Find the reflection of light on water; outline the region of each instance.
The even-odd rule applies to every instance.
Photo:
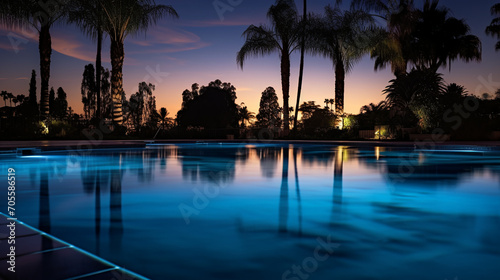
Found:
[[[380,147],[375,147],[375,154],[376,160],[379,160],[380,156]]]
[[[418,161],[419,165],[423,165],[425,161],[425,157],[424,153],[420,152],[422,153],[419,153],[419,156]]]

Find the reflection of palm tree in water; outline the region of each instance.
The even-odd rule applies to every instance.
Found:
[[[288,174],[289,148],[284,146],[282,150],[283,156],[282,181],[280,191],[279,214],[279,232],[287,232],[288,209],[289,208],[288,201]]]
[[[122,182],[123,176],[121,162],[121,155],[117,154],[113,154],[110,163],[113,168],[111,169],[110,174],[111,178],[110,179],[110,232],[109,230],[110,238],[110,246],[112,250],[119,250],[121,246],[122,237],[123,233],[122,212],[122,199],[121,195],[122,189]]]
[[[301,235],[302,233],[302,212],[301,197],[299,183],[298,175],[297,160],[297,155],[298,149],[294,147],[293,152],[294,167],[295,177],[296,191],[298,206],[298,214],[299,230],[298,234]]]
[[[49,178],[48,170],[49,168],[43,164],[39,164],[40,176],[40,185],[39,208],[39,229],[45,232],[50,233],[51,229],[50,216],[50,212],[49,189],[49,181],[48,176]]]
[[[343,165],[344,147],[339,146],[335,154],[334,165],[334,171],[333,194],[333,199],[332,218],[333,222],[333,216],[337,213],[341,212],[342,201],[343,183]]]

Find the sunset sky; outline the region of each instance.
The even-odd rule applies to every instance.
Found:
[[[145,81],[156,85],[157,108],[166,107],[173,118],[180,108],[182,100],[181,93],[193,83],[205,85],[216,79],[232,83],[237,89],[237,104],[244,102],[252,112],[257,113],[261,92],[268,86],[274,86],[282,105],[279,57],[277,53],[270,56],[248,59],[242,71],[236,64],[236,54],[245,41],[241,33],[251,24],[267,24],[266,12],[274,0],[243,0],[237,1],[219,0],[224,3],[241,3],[220,17],[212,0],[169,0],[156,3],[172,5],[179,13],[180,19],[165,18],[155,27],[150,28],[146,35],[127,36],[125,47],[124,86],[127,99],[136,92],[138,83]],[[480,37],[483,45],[483,59],[481,63],[474,62],[467,64],[460,62],[453,63],[451,73],[447,69],[440,69],[446,82],[464,85],[470,93],[479,95],[485,92],[492,94],[500,87],[500,52],[495,52],[494,47],[496,40],[485,35],[484,30],[491,23],[490,7],[498,1],[494,0],[463,1],[441,0],[440,4],[450,8],[453,16],[465,19],[471,28],[471,33]],[[50,86],[55,88],[62,87],[68,94],[69,105],[79,114],[83,111],[80,88],[84,66],[89,63],[95,63],[96,44],[83,35],[78,28],[63,23],[52,28],[52,57]],[[29,81],[32,68],[37,71],[37,83],[38,99],[40,94],[38,36],[27,30],[16,30],[14,35],[7,27],[0,26],[0,55],[2,62],[0,69],[0,89],[14,93],[28,95]],[[393,77],[389,69],[375,72],[373,62],[368,55],[356,65],[346,79],[345,105],[347,113],[358,113],[361,106],[384,99],[382,91]],[[312,100],[322,106],[324,98],[334,98],[334,75],[331,61],[320,57],[306,56],[302,102]],[[295,106],[299,58],[299,52],[292,57],[290,106]],[[327,4],[336,2],[333,0],[309,0],[309,11],[320,13]],[[109,56],[109,39],[105,38],[103,49],[103,66],[110,69]],[[11,43],[14,37],[20,42],[16,50]],[[302,11],[302,1],[297,0],[298,10]],[[416,0],[417,7],[422,7],[423,0]],[[349,1],[344,1],[345,7]]]

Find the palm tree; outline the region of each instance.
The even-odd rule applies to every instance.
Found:
[[[385,101],[381,101],[377,104],[371,103],[368,105],[364,105],[360,110],[360,114],[370,114],[377,113],[381,111],[383,111],[387,109],[387,102]]]
[[[296,107],[294,108],[299,108],[300,103],[300,99],[302,88],[303,74],[304,66],[305,44],[306,37],[307,21],[307,0],[303,0],[303,11],[302,28],[301,49],[300,63],[299,72],[299,76],[298,87],[297,96]],[[295,114],[293,129],[295,131],[297,130],[297,126],[298,116],[299,110],[297,110]]]
[[[73,5],[68,15],[68,21],[75,24],[80,27],[85,34],[92,39],[97,41],[96,68],[95,79],[96,83],[95,88],[97,99],[97,104],[96,117],[100,119],[101,107],[101,69],[102,67],[101,58],[103,34],[103,27],[104,15],[102,10],[103,0],[79,0],[73,1]]]
[[[8,93],[7,96],[9,100],[10,107],[12,107],[12,102],[15,97],[12,93]]]
[[[6,101],[8,98],[8,92],[4,91],[1,91],[0,93],[0,97],[2,97],[4,101],[5,105],[6,108]]]
[[[52,52],[50,28],[62,17],[67,13],[67,1],[63,1],[54,5],[50,6],[50,10],[47,10],[48,3],[34,0],[2,0],[4,6],[0,14],[0,22],[12,26],[31,26],[37,30],[39,35],[40,76],[41,78],[41,116],[46,118],[49,114],[49,82],[50,76],[51,54]]]
[[[396,76],[406,75],[408,63],[408,55],[412,50],[409,44],[409,37],[415,23],[417,15],[413,0],[354,0],[351,7],[358,8],[362,8],[375,13],[374,15],[382,19],[387,23],[386,30],[383,34],[382,38],[371,51],[371,58],[375,59],[375,70],[384,69],[390,63],[392,71]]]
[[[326,99],[324,100],[325,106],[325,108],[328,108],[328,104],[330,103],[330,99]]]
[[[26,99],[26,96],[22,94],[18,95],[16,97],[18,101],[20,104],[20,105],[24,103]]]
[[[361,59],[364,54],[368,52],[373,46],[377,34],[376,29],[372,26],[373,20],[371,15],[361,10],[352,9],[347,11],[342,11],[338,6],[334,8],[328,5],[325,9],[326,16],[323,18],[317,18],[312,19],[314,39],[310,40],[308,49],[315,54],[320,54],[332,60],[335,71],[335,111],[338,115],[342,115],[344,111],[344,94],[345,76],[352,68],[355,63]]]
[[[122,125],[123,121],[122,107],[123,81],[124,45],[124,41],[127,35],[137,33],[140,31],[145,31],[165,15],[170,15],[174,17],[178,17],[177,13],[171,6],[163,5],[157,5],[154,0],[110,0],[101,2],[101,6],[104,17],[102,24],[103,31],[109,35],[111,42],[111,53],[110,55],[112,67],[111,88],[113,103],[113,120],[117,125]]]
[[[246,127],[246,123],[250,123],[250,120],[255,118],[255,113],[249,111],[247,107],[248,106],[244,106],[239,109],[239,115],[241,122],[241,127],[244,128]]]
[[[267,15],[273,27],[251,25],[245,30],[243,34],[246,38],[245,43],[237,54],[237,62],[242,69],[246,58],[250,56],[268,55],[274,52],[279,52],[281,63],[281,78],[283,97],[284,133],[288,135],[289,129],[289,110],[286,110],[289,106],[290,70],[290,54],[299,48],[301,40],[301,30],[296,9],[292,0],[278,0],[275,5],[271,6]]]
[[[470,27],[463,21],[450,16],[449,8],[438,8],[439,0],[426,0],[422,9],[415,9],[413,0],[354,0],[354,6],[362,6],[379,13],[379,17],[387,21],[387,30],[385,34],[385,39],[380,41],[371,53],[371,57],[375,59],[375,69],[384,68],[387,64],[391,65],[393,73],[398,77],[407,73],[407,69],[409,64],[419,69],[429,68],[435,71],[444,66],[451,66],[451,62],[458,59],[468,62],[474,60],[481,61],[481,43],[478,37],[470,34]]]
[[[390,83],[383,92],[386,96],[386,100],[389,107],[401,117],[397,119],[402,121],[404,125],[413,125],[415,118],[418,118],[421,127],[425,129],[431,125],[439,122],[439,107],[438,109],[439,100],[445,90],[442,75],[433,71],[432,69],[427,69],[423,70],[413,70],[408,73],[390,81]]]
[[[486,28],[486,34],[495,37],[495,35],[497,39],[500,39],[500,17],[497,17],[492,20],[490,25]],[[491,14],[494,15],[500,15],[500,3],[497,3],[491,7]],[[496,42],[496,47],[495,47],[497,51],[500,50],[500,41]]]
[[[430,1],[426,0],[414,28],[412,35],[413,38],[411,46],[415,51],[410,59],[417,69],[431,69],[435,72],[443,66],[447,66],[451,69],[451,64],[454,60],[459,59],[468,62],[473,60],[477,61],[481,61],[481,40],[476,36],[469,34],[470,28],[464,20],[460,20],[449,16],[450,10],[444,7],[438,7],[439,0]]]
[[[333,111],[335,100],[333,99],[329,99],[329,104],[331,104],[330,109],[330,111]]]

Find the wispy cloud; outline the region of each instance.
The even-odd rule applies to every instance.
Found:
[[[76,38],[74,36],[62,33],[57,34],[57,36],[53,36],[52,41],[52,46],[53,50],[58,52],[64,55],[88,62],[92,62],[95,61],[95,54],[94,47],[89,44],[85,44],[81,42]]]
[[[0,49],[5,50],[11,51],[15,51],[15,50],[14,46],[10,43],[8,43],[0,42]],[[17,48],[17,50],[21,50],[25,48],[22,45],[18,45]]]
[[[145,48],[136,49],[130,52],[131,54],[154,53],[172,53],[200,49],[209,46],[211,43],[203,42],[199,36],[191,32],[176,28],[171,28],[163,26],[159,26],[147,32],[147,36],[142,39],[138,38],[133,38],[129,41],[133,44]]]

